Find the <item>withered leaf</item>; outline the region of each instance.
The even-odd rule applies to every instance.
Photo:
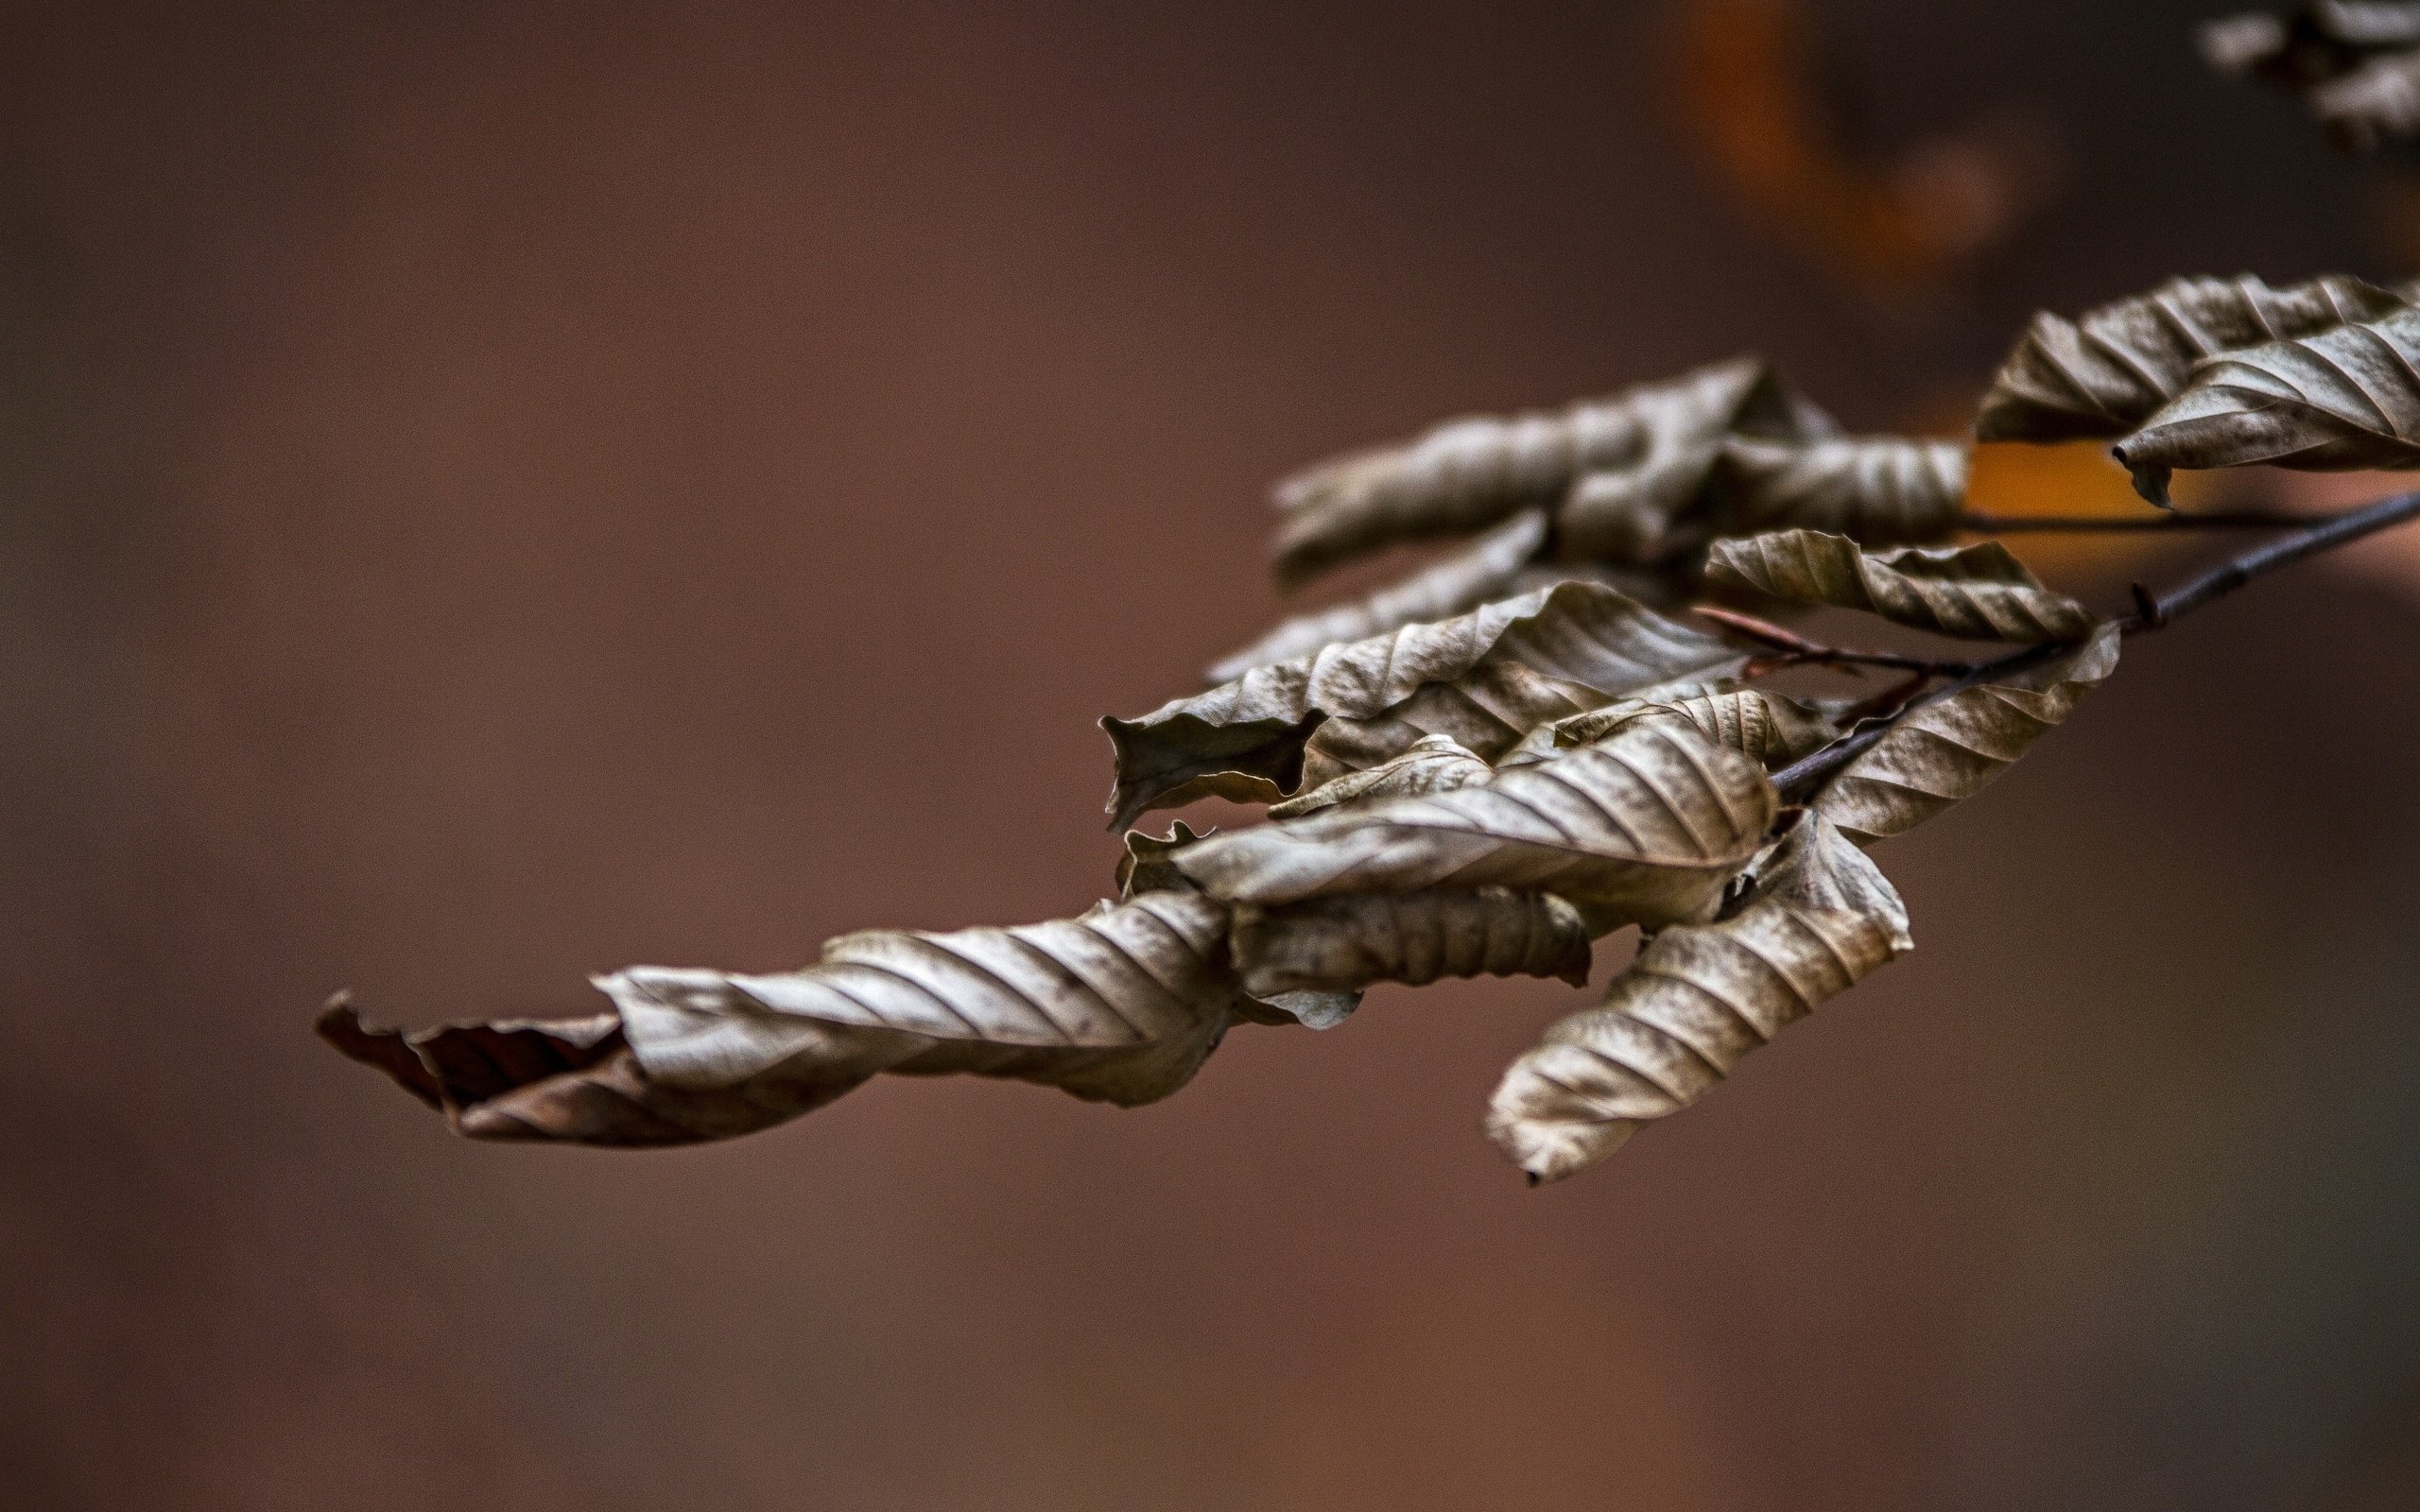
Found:
[[[1725,444],[1709,487],[1711,524],[1718,535],[1740,535],[1793,527],[1833,531],[1873,547],[1939,541],[1956,532],[1966,500],[1969,452],[1962,442],[1886,437],[1838,438],[1795,446],[1735,437]]]
[[[2406,303],[2406,295],[2337,275],[2277,289],[2248,274],[2227,279],[2203,277],[2175,279],[2150,292],[2095,308],[2073,321],[2049,313],[2039,314],[2000,369],[1979,409],[1975,431],[1979,440],[2045,442],[2123,437],[2182,390],[2196,365],[2216,356],[2392,314]]]
[[[1199,890],[1171,861],[1176,851],[1202,837],[1182,820],[1175,820],[1167,836],[1154,836],[1142,830],[1128,830],[1123,838],[1125,851],[1116,868],[1115,879],[1121,900],[1131,900],[1141,893],[1169,890]]]
[[[1483,758],[1508,747],[1533,726],[1693,669],[1736,663],[1737,656],[1720,642],[1664,618],[1600,584],[1573,582],[1493,603],[1449,621],[1418,625],[1251,672],[1207,692],[1177,699],[1136,720],[1104,719],[1116,751],[1116,778],[1110,804],[1114,827],[1123,828],[1145,812],[1213,795],[1259,803],[1283,799],[1308,776],[1311,786],[1392,758],[1429,734],[1448,734]],[[1306,768],[1305,752],[1316,730],[1351,721]]]
[[[1704,576],[1708,588],[1742,590],[1793,602],[1867,610],[1899,624],[1955,637],[2031,644],[2076,639],[2091,631],[2097,618],[2073,599],[2043,586],[2000,542],[1992,540],[1961,547],[1909,548],[1870,555],[1845,537],[1808,530],[1792,530],[1716,541],[1710,552]]]
[[[1434,889],[1406,894],[1362,894],[1328,897],[1274,909],[1238,908],[1230,938],[1245,989],[1258,997],[1288,991],[1353,989],[1386,980],[1418,987],[1447,976],[1526,975],[1559,977],[1576,986],[1584,985],[1590,965],[1590,922],[1578,908],[1555,895],[1491,887],[1468,891]]]
[[[748,1133],[821,1107],[879,1073],[1004,1076],[1060,1087],[1080,1097],[1132,1106],[1167,1095],[1190,1078],[1232,1021],[1236,998],[1227,950],[1228,908],[1198,893],[1160,891],[1070,920],[941,934],[873,930],[833,938],[817,965],[799,971],[758,975],[641,966],[597,980],[616,1012],[565,1025],[462,1023],[407,1035],[365,1031],[343,1006],[321,1028],[332,1042],[443,1108],[458,1132],[472,1137],[639,1145],[690,1143]]]
[[[1687,1108],[1722,1080],[1741,1057],[1912,946],[1905,906],[1886,878],[1819,815],[1808,815],[1773,849],[1753,888],[1714,924],[1675,926],[1655,936],[1613,984],[1604,1004],[1563,1019],[1509,1069],[1492,1098],[1487,1123],[1492,1139],[1536,1181],[1561,1178],[1614,1152],[1643,1124]]]
[[[1502,764],[1510,765],[1552,759],[1570,748],[1607,739],[1641,722],[1668,721],[1685,723],[1712,743],[1740,752],[1773,771],[1819,749],[1841,735],[1839,725],[1820,707],[1762,689],[1720,682],[1673,690],[1651,699],[1629,699],[1555,722],[1531,732]]]
[[[1905,832],[1979,791],[2024,755],[2037,740],[2066,720],[2081,699],[2108,677],[2118,661],[2120,627],[2106,623],[2084,644],[1997,680],[1961,691],[1910,710],[1873,747],[1860,754],[1818,792],[1809,805],[1861,847]]]
[[[1270,818],[1292,818],[1340,804],[1447,790],[1487,781],[1494,773],[1490,765],[1448,735],[1434,735],[1422,738],[1400,755],[1364,770],[1346,773],[1269,810]]]
[[[1179,853],[1175,862],[1211,895],[1269,908],[1325,896],[1502,886],[1523,891],[1550,891],[1618,922],[1655,924],[1703,914],[1730,877],[1758,850],[1779,804],[1764,770],[1739,754],[1716,747],[1685,726],[1659,723],[1641,726],[1550,763],[1501,770],[1486,784],[1340,808],[1203,840]]]
[[[2405,307],[2380,318],[2342,324],[2308,336],[2231,352],[2197,368],[2185,389],[2113,450],[2147,496],[2164,503],[2169,472],[2260,464],[2303,471],[2408,469],[2420,465],[2420,309]]]

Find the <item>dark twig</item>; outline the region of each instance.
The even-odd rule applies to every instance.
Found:
[[[1748,615],[1702,605],[1692,610],[1697,615],[1751,641],[1784,653],[1774,665],[1813,664],[1847,667],[1869,666],[1942,676],[1962,676],[1977,665],[1970,661],[1947,661],[1911,657],[1892,653],[1859,651],[1831,646],[1806,639],[1786,628]]]
[[[2199,529],[2222,530],[2295,529],[2310,524],[2311,515],[2273,509],[2240,509],[2199,512],[2175,511],[2148,515],[2093,516],[2000,516],[1979,511],[1962,512],[1959,522],[1962,530],[1986,534],[2031,532],[2098,532],[2170,533]]]
[[[2118,620],[2123,634],[2131,635],[2159,629],[2179,617],[2276,570],[2384,529],[2420,518],[2420,490],[2394,496],[2357,509],[2304,521],[2295,534],[2242,554],[2155,598],[2136,585],[2136,611]],[[2031,646],[1976,666],[1962,676],[1910,701],[1889,719],[1873,722],[1775,774],[1774,782],[1787,801],[1803,800],[1840,770],[1881,740],[1909,712],[2014,674],[2072,650],[2077,642],[2063,642]]]

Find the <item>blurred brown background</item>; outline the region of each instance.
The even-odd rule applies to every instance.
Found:
[[[2279,101],[2202,78],[2184,32],[2201,4],[1832,2],[1799,15],[1841,161],[1874,165],[1992,111],[2050,133],[2056,189],[1994,246],[1897,284],[1757,199],[1683,60],[1751,22],[1700,5],[297,6],[25,8],[0,29],[0,1477],[29,1508],[2387,1508],[2420,1500],[2420,1046],[2414,610],[2394,576],[2315,569],[2144,644],[2082,719],[1992,796],[1884,853],[1915,911],[1921,953],[1754,1059],[1718,1097],[1569,1185],[1530,1193],[1476,1130],[1498,1068],[1572,1000],[1551,983],[1384,991],[1337,1032],[1239,1032],[1186,1093],[1124,1115],[1025,1086],[891,1081],[738,1145],[638,1156],[472,1146],[306,1030],[338,986],[386,1018],[589,1010],[581,974],[635,961],[779,968],[847,927],[1007,921],[1075,912],[1109,885],[1104,713],[1148,709],[1278,611],[1262,568],[1266,482],[1304,460],[1468,409],[1547,403],[1760,347],[1852,423],[1885,427],[1956,402],[2034,305],[2078,306],[2181,271],[2411,272],[2376,226],[2376,171],[2336,162]]]

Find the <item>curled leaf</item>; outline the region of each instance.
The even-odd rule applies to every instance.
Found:
[[[2197,368],[2186,388],[2114,449],[2148,497],[2163,501],[2168,472],[2259,464],[2304,471],[2409,469],[2420,464],[2420,309],[2406,307],[2383,318],[2336,326],[2316,335],[2236,352]]]
[[[2150,292],[2099,307],[2073,320],[2040,313],[1997,373],[1978,415],[1975,431],[1979,440],[2045,442],[2124,437],[2183,388],[2196,366],[2215,356],[2393,314],[2407,302],[2404,294],[2339,275],[2275,289],[2251,274],[2226,279],[2201,277],[2175,279]]]
[[[2028,644],[2076,639],[2091,631],[2097,618],[2073,599],[2045,587],[1999,541],[1984,541],[1962,547],[1910,548],[1871,555],[1844,537],[1807,530],[1793,530],[1716,541],[1709,555],[1704,577],[1709,588],[1744,590],[1789,601],[1867,610],[1902,625],[1957,637]]]
[[[1449,736],[1434,735],[1422,738],[1400,755],[1364,770],[1346,773],[1269,810],[1270,819],[1292,818],[1340,804],[1448,790],[1487,781],[1493,774],[1492,766]]]
[[[1675,690],[1654,699],[1630,699],[1566,718],[1534,731],[1504,761],[1507,765],[1550,759],[1573,747],[1610,738],[1638,724],[1661,721],[1684,723],[1715,745],[1738,751],[1773,771],[1823,747],[1841,735],[1840,727],[1820,708],[1772,692],[1725,682]]]
[[[1492,1097],[1487,1122],[1490,1137],[1536,1181],[1561,1178],[1614,1152],[1643,1124],[1686,1108],[1721,1081],[1742,1056],[1771,1040],[1780,1030],[1912,947],[1905,906],[1885,876],[1821,816],[1806,816],[1767,858],[1754,887],[1713,924],[1677,926],[1658,934],[1612,985],[1603,1005],[1563,1019],[1508,1070]]]
[[[1143,893],[1168,890],[1189,891],[1198,890],[1171,860],[1175,852],[1201,838],[1184,820],[1176,820],[1167,836],[1154,836],[1142,830],[1128,830],[1123,838],[1126,854],[1120,858],[1115,876],[1121,900],[1130,900]]]
[[[1792,527],[1831,531],[1873,546],[1939,541],[1956,532],[1966,500],[1968,451],[1962,442],[1885,437],[1830,438],[1797,446],[1736,438],[1726,443],[1710,485],[1714,526],[1720,535],[1739,535]]]
[[[1996,681],[1966,689],[1911,709],[1874,746],[1858,756],[1813,797],[1810,807],[1861,847],[1905,832],[1981,790],[2069,716],[2077,703],[2109,676],[2118,660],[2120,627],[2107,623],[2082,645]]]
[[[1362,894],[1322,898],[1277,909],[1238,908],[1232,935],[1236,962],[1246,990],[1257,996],[1291,991],[1354,989],[1385,980],[1417,987],[1447,976],[1526,975],[1556,977],[1584,986],[1591,961],[1589,923],[1578,908],[1557,896],[1491,887],[1469,891],[1431,890],[1404,894]]]
[[[1338,809],[1202,840],[1177,856],[1177,864],[1209,894],[1268,908],[1327,896],[1502,886],[1521,891],[1550,891],[1619,923],[1655,924],[1701,915],[1760,845],[1779,804],[1763,769],[1679,725],[1644,725],[1551,763],[1501,770],[1486,784]]]
[[[1737,660],[1724,644],[1659,616],[1600,584],[1573,582],[1494,603],[1448,621],[1419,625],[1253,671],[1204,693],[1174,700],[1138,720],[1103,719],[1116,751],[1116,778],[1110,804],[1114,827],[1125,827],[1142,813],[1212,795],[1264,803],[1287,797],[1305,777],[1305,748],[1321,727],[1352,720],[1308,768],[1310,785],[1383,762],[1431,734],[1449,734],[1481,757],[1510,747],[1530,727],[1695,668]]]
[[[443,1108],[457,1131],[472,1137],[634,1145],[681,1143],[749,1133],[819,1108],[878,1074],[996,1075],[1060,1087],[1080,1097],[1132,1106],[1167,1095],[1190,1078],[1232,1021],[1236,993],[1227,959],[1227,907],[1197,893],[1156,892],[1069,920],[941,934],[879,930],[837,936],[806,971],[759,975],[641,966],[598,980],[615,1013],[558,1026],[511,1022],[450,1025],[411,1034],[367,1030],[339,1004],[322,1024],[323,1037]]]

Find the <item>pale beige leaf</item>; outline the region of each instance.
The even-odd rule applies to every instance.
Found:
[[[1751,592],[1788,601],[1867,610],[1902,625],[1956,637],[2024,644],[2071,640],[2088,633],[2098,620],[2078,602],[2045,587],[1997,541],[1959,547],[1910,548],[1870,555],[1845,537],[1808,530],[1792,530],[1716,541],[1709,554],[1703,580],[1710,589]]]
[[[1831,438],[1797,446],[1737,438],[1726,442],[1709,487],[1711,524],[1716,534],[1728,537],[1794,527],[1831,531],[1873,547],[1940,541],[1955,533],[1966,502],[1968,450],[1963,442],[1884,437]]]
[[[1653,699],[1626,699],[1599,710],[1574,715],[1534,731],[1502,764],[1508,765],[1553,759],[1571,748],[1608,739],[1637,724],[1659,721],[1684,722],[1712,743],[1745,754],[1773,771],[1827,746],[1842,732],[1821,707],[1761,689],[1722,682],[1677,690]]]
[[[1643,1124],[1686,1108],[1721,1081],[1744,1055],[1912,946],[1905,907],[1886,878],[1819,815],[1799,822],[1765,860],[1755,885],[1715,923],[1674,927],[1656,935],[1613,985],[1603,1005],[1563,1019],[1508,1070],[1492,1099],[1487,1123],[1492,1139],[1536,1181],[1561,1178],[1614,1152]]]
[[[1179,853],[1175,863],[1214,897],[1268,907],[1337,895],[1504,886],[1521,891],[1550,891],[1619,922],[1653,924],[1703,914],[1728,880],[1759,848],[1779,806],[1771,782],[1754,762],[1713,745],[1684,725],[1654,722],[1546,764],[1500,771],[1488,782],[1439,793],[1349,806],[1205,839]]]
[[[1508,747],[1535,724],[1601,703],[1637,687],[1737,659],[1722,643],[1653,613],[1611,589],[1589,583],[1569,583],[1488,605],[1444,623],[1418,625],[1252,672],[1210,691],[1173,701],[1137,720],[1104,719],[1116,751],[1116,778],[1110,804],[1114,827],[1125,827],[1142,813],[1212,795],[1265,803],[1284,798],[1308,776],[1311,786],[1390,759],[1430,734],[1449,734],[1483,758]],[[1340,740],[1306,768],[1305,746],[1323,726],[1353,721]]]
[[[1121,900],[1131,900],[1143,893],[1170,890],[1199,890],[1171,861],[1175,852],[1201,838],[1184,820],[1175,820],[1167,836],[1154,836],[1141,830],[1128,830],[1123,838],[1126,854],[1120,858],[1115,876]]]
[[[1528,975],[1557,977],[1584,986],[1590,964],[1591,923],[1576,906],[1554,895],[1490,887],[1470,891],[1433,890],[1399,895],[1365,894],[1322,898],[1277,909],[1238,908],[1230,937],[1245,990],[1258,996],[1292,991],[1353,989],[1382,981],[1419,986],[1445,977]]]
[[[2050,441],[2124,437],[2182,390],[2196,366],[2212,357],[2392,314],[2407,302],[2400,293],[2338,275],[2275,289],[2252,275],[2172,280],[2149,293],[2100,306],[2073,321],[2041,313],[2000,369],[1977,416],[1977,437],[1983,441]]]
[[[2309,90],[2305,98],[2312,113],[2336,143],[2350,151],[2368,152],[2420,129],[2420,48],[2376,57]]]
[[[1422,738],[1402,754],[1364,770],[1347,773],[1268,810],[1270,818],[1291,818],[1341,804],[1448,790],[1487,781],[1494,773],[1490,765],[1449,736],[1434,735]]]
[[[2420,468],[2420,308],[2406,307],[2378,319],[2343,324],[2307,337],[2236,352],[2199,367],[2182,392],[2113,450],[2149,497],[2164,500],[2167,472],[2257,464],[2307,471]]]
[[[1227,953],[1228,908],[1198,893],[1163,891],[1069,920],[941,934],[879,930],[838,936],[808,970],[759,975],[641,966],[597,980],[616,1012],[566,1025],[460,1024],[407,1035],[362,1030],[348,1008],[334,1008],[321,1032],[347,1054],[378,1067],[446,1112],[458,1131],[472,1137],[656,1145],[724,1138],[764,1127],[820,1107],[878,1074],[995,1075],[1057,1086],[1079,1096],[1130,1106],[1167,1096],[1188,1079],[1232,1021],[1237,997]]]
[[[2075,706],[2115,670],[2121,642],[2118,626],[2105,624],[2082,646],[2009,676],[1919,706],[1904,715],[1877,744],[1856,758],[1815,795],[1810,806],[1860,846],[1903,833],[1981,790],[2069,716]]]

